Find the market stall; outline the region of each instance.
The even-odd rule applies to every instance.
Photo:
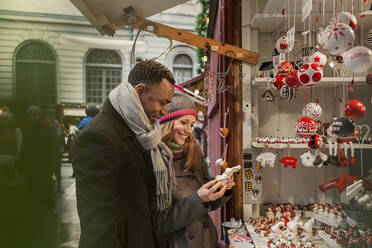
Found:
[[[177,40],[207,50],[203,97],[195,97],[209,106],[206,115],[208,122],[208,156],[211,162],[210,170],[215,176],[240,167],[235,177],[236,184],[232,199],[221,212],[211,213],[227,244],[236,247],[368,247],[372,245],[371,221],[372,203],[372,149],[370,129],[372,122],[372,115],[369,109],[372,103],[372,56],[370,36],[372,25],[371,2],[367,0],[333,1],[318,0],[210,1],[208,35],[203,37],[144,19],[150,15],[140,15],[143,6],[124,6],[116,1],[110,7],[119,4],[121,8],[109,15],[109,4],[87,6],[76,0],[75,4],[102,34],[114,35],[116,29],[126,25],[152,33],[171,42]],[[182,92],[193,95],[181,86],[175,86]]]

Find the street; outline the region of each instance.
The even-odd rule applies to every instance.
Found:
[[[72,173],[72,168],[71,163],[67,163],[67,158],[65,155],[62,162],[61,174],[62,178],[62,186],[64,190],[64,194],[58,194],[57,209],[57,216],[60,220],[60,226],[56,232],[60,234],[59,237],[59,248],[74,248],[78,247],[79,242],[80,230],[79,218],[78,218],[76,206],[75,181],[75,178],[71,177]]]

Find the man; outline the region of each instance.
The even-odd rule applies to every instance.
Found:
[[[152,213],[154,202],[157,210],[163,210],[171,206],[171,192],[175,186],[174,172],[170,162],[173,158],[171,152],[161,141],[161,131],[157,121],[162,115],[166,114],[166,106],[173,98],[175,81],[170,71],[161,64],[152,60],[148,60],[137,63],[129,74],[128,81],[122,83],[112,91],[103,106],[102,112],[93,119],[88,126],[82,130],[73,146],[72,159],[76,177],[77,204],[81,227],[80,248],[151,248],[156,247],[155,234],[152,221]]]
[[[24,244],[19,247],[50,247],[53,240],[50,230],[53,230],[55,201],[54,183],[52,177],[57,165],[60,150],[59,141],[56,127],[42,119],[42,112],[39,106],[31,105],[26,111],[27,125],[23,130],[23,142],[20,155],[18,169],[24,176],[25,182],[24,189],[25,193],[23,199],[24,203],[19,206],[20,209],[19,214],[24,215],[23,224],[19,225],[21,229],[19,232],[19,240]]]
[[[79,124],[78,128],[81,130],[82,129],[90,123],[90,121],[101,111],[93,104],[89,104],[85,110],[86,116]]]

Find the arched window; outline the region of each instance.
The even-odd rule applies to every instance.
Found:
[[[57,99],[56,84],[56,58],[53,51],[46,45],[37,41],[31,41],[23,45],[17,52],[15,57],[16,67],[16,79],[15,96],[17,104],[23,104],[28,105],[35,104],[44,107],[50,107],[56,104]]]
[[[95,49],[90,51],[86,59],[86,102],[100,104],[104,102],[111,90],[121,83],[122,79],[122,60],[119,54],[113,50]]]
[[[179,54],[174,58],[173,63],[173,70],[176,83],[181,83],[187,81],[191,79],[193,75],[193,63],[191,59],[188,55],[183,54]]]

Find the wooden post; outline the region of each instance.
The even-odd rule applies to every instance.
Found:
[[[241,165],[243,168],[242,159],[242,135],[243,137],[242,128],[242,117],[243,113],[242,108],[242,77],[240,76],[242,71],[241,63],[238,62],[234,63],[233,71],[234,73],[233,84],[235,91],[235,96],[230,98],[231,100],[231,105],[233,105],[233,149],[233,157],[234,165]],[[232,209],[229,210],[229,214],[236,219],[243,219],[243,182],[242,171],[235,176],[235,182],[236,184],[233,191],[233,204]],[[229,0],[233,3],[229,6],[231,6],[232,28],[232,44],[235,46],[241,47],[241,27],[241,1],[235,0]]]

